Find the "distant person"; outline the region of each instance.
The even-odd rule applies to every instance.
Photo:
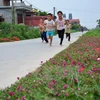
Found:
[[[84,30],[83,26],[81,29],[82,33]]]
[[[45,29],[44,20],[42,19],[40,19],[40,22],[38,26],[40,31],[42,42],[43,43],[45,39],[46,43],[48,43],[48,41],[45,35],[46,34]]]
[[[44,21],[44,22],[46,29],[47,33],[46,34],[49,41],[50,38],[50,46],[52,46],[52,44],[54,33],[55,22],[52,20],[52,14],[50,13],[48,13],[47,18],[48,19]]]
[[[65,23],[66,27],[65,25],[65,29],[66,39],[67,37],[69,42],[70,41],[71,35],[70,36],[71,24],[70,25],[69,20],[66,20]]]
[[[58,13],[58,19],[56,20],[56,24],[58,36],[60,39],[60,44],[62,47],[62,43],[64,38],[65,26],[65,19],[63,17],[63,12],[62,11],[58,11],[57,15]]]

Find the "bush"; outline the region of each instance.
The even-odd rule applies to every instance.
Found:
[[[25,25],[21,25],[17,24],[12,26],[12,24],[3,22],[3,23],[0,24],[0,37],[3,38],[11,38],[16,37],[20,39],[20,40],[31,39],[37,38],[40,37],[40,33],[38,29],[34,28],[31,28]]]

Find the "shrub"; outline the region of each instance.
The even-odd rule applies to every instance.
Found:
[[[40,33],[38,29],[34,28],[30,28],[29,26],[17,24],[12,26],[12,24],[8,23],[4,23],[6,22],[0,24],[0,37],[5,38],[11,38],[16,37],[20,39],[20,40],[31,39],[37,38],[40,37]]]

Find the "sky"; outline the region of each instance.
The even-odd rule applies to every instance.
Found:
[[[66,14],[66,18],[68,18],[69,13],[72,13],[73,17],[73,19],[80,19],[80,22],[82,26],[85,26],[90,29],[93,28],[95,28],[97,24],[96,20],[99,19],[100,19],[100,0],[22,0],[25,1],[26,4],[31,4],[39,9],[44,10],[42,11],[47,11],[49,13],[53,13],[53,7],[57,8],[56,9],[56,12],[60,10],[61,11],[65,14]]]

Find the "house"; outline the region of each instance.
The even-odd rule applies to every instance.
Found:
[[[17,24],[26,22],[25,21],[25,13],[28,11],[32,11],[32,5],[26,6],[28,5],[24,5],[26,4],[21,0],[17,0],[14,2],[14,6],[15,18],[15,23]],[[11,23],[12,21],[12,7],[10,3],[10,0],[0,0],[0,16],[1,14],[4,19],[6,23],[7,22]],[[16,2],[19,1],[21,2]]]
[[[80,20],[78,19],[72,19],[68,21],[71,22],[69,23],[73,25],[74,24],[80,24]]]

